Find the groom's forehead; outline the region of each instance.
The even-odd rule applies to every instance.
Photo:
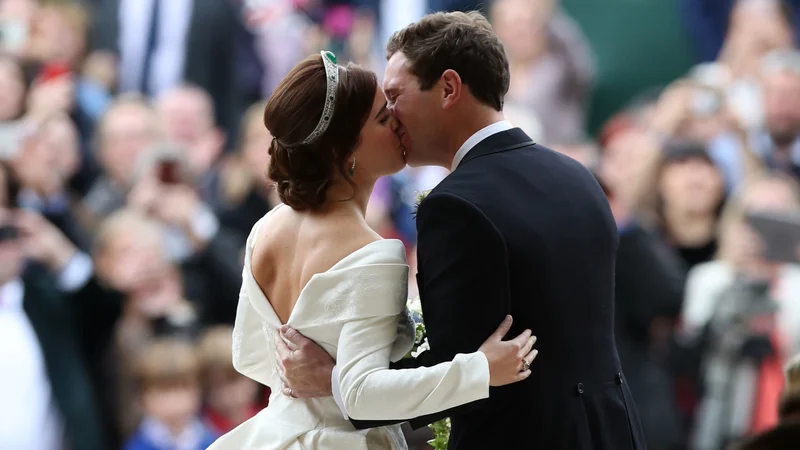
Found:
[[[387,65],[385,73],[383,86],[386,91],[396,90],[400,88],[412,78],[410,73],[404,65]]]

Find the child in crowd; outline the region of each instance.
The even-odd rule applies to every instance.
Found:
[[[139,398],[144,411],[144,416],[137,430],[124,448],[126,450],[204,450],[218,437],[210,431],[198,417],[201,403],[200,370],[196,349],[190,343],[174,338],[155,340],[144,349],[137,360],[135,371]]]
[[[253,416],[259,411],[255,401],[258,389],[258,384],[252,380],[236,372],[232,364],[232,328],[228,326],[218,326],[208,330],[201,339],[199,346],[199,354],[202,378],[206,395],[206,402],[204,412],[205,423],[216,433],[220,435],[226,433]]]

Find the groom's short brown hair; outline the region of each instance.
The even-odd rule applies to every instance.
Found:
[[[387,58],[401,51],[409,61],[411,73],[419,79],[420,89],[427,90],[434,86],[445,70],[451,69],[457,72],[474,97],[498,111],[502,110],[505,96],[508,91],[510,78],[509,65],[503,44],[493,30],[489,22],[478,12],[458,12],[429,14],[418,21],[394,33],[387,44]]]

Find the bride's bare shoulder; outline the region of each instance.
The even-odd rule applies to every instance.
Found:
[[[344,257],[373,242],[382,238],[357,217],[341,216],[334,220],[323,219],[287,208],[279,208],[259,230],[253,256],[255,260],[290,263],[294,269],[307,275],[327,271]]]

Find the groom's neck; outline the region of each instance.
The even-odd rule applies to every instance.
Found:
[[[442,162],[449,168],[457,152],[464,143],[473,135],[483,128],[506,119],[501,111],[496,111],[490,108],[481,108],[477,110],[473,109],[462,114],[460,116],[456,122],[453,133],[448,133],[449,141],[446,146],[447,150],[446,160]]]

